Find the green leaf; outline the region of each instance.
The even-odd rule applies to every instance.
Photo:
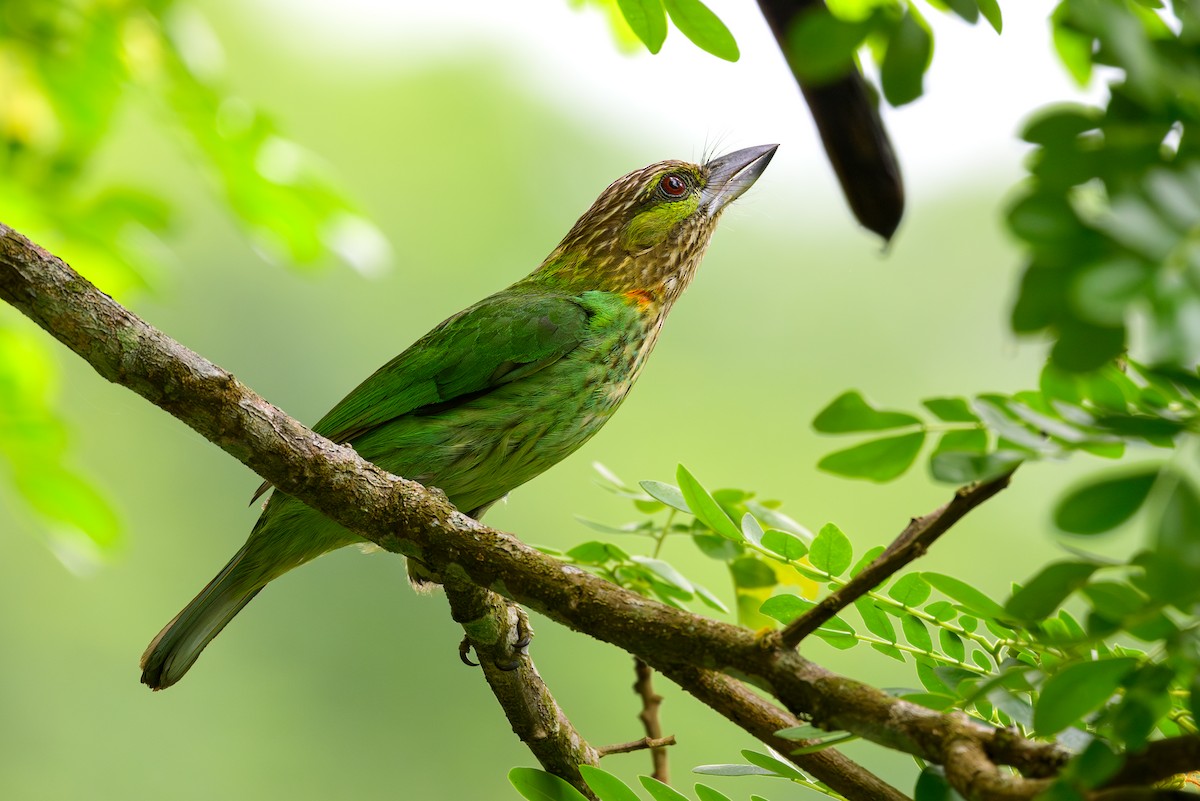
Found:
[[[597,767],[586,765],[579,765],[580,772],[586,783],[595,793],[600,801],[640,801],[636,793],[616,776]]]
[[[778,578],[771,567],[758,558],[751,556],[746,556],[735,560],[730,563],[730,570],[736,587],[740,589],[751,589],[775,586],[778,582]]]
[[[693,585],[677,570],[667,562],[657,559],[638,555],[634,555],[629,559],[637,564],[641,565],[667,584],[677,588],[690,595],[694,590]]]
[[[582,794],[563,779],[538,769],[522,767],[516,767],[509,771],[508,779],[517,791],[528,801],[588,801]]]
[[[936,711],[943,711],[953,707],[958,699],[953,695],[931,692],[915,692],[913,693],[905,693],[902,698],[911,703],[917,704]]]
[[[872,599],[863,595],[854,601],[854,605],[867,628],[870,632],[881,638],[894,643],[896,639],[895,629],[889,617],[877,607]]]
[[[1159,552],[1171,556],[1190,568],[1200,567],[1200,499],[1191,480],[1183,476],[1177,476],[1175,484],[1165,503],[1159,523],[1156,542]]]
[[[808,529],[777,509],[767,505],[750,500],[746,502],[746,507],[759,520],[767,526],[791,533],[803,539],[806,544],[813,539],[813,535]]]
[[[796,77],[818,85],[840,78],[855,68],[855,53],[875,25],[870,18],[859,20],[845,20],[833,15],[822,5],[818,5],[797,15],[787,32],[786,41],[787,45],[786,58]]]
[[[818,468],[828,472],[852,478],[861,478],[882,483],[898,478],[911,466],[923,444],[925,436],[924,432],[915,432],[898,436],[869,441],[825,456],[818,464]]]
[[[921,572],[920,576],[936,589],[958,602],[971,613],[985,618],[1002,619],[1006,618],[1006,612],[1001,606],[973,587],[958,579],[950,576],[933,572]]]
[[[1003,24],[1002,19],[1001,10],[997,0],[975,0],[983,16],[999,35],[1002,31]]]
[[[667,34],[666,13],[661,0],[617,0],[618,7],[630,27],[651,53],[658,54]]]
[[[639,780],[643,786],[650,794],[654,801],[690,801],[686,796],[658,780],[648,776],[639,776]]]
[[[715,595],[707,589],[699,585],[694,585],[694,589],[696,594],[704,604],[717,611],[728,614],[730,611],[726,605]]]
[[[1099,566],[1092,563],[1072,561],[1055,562],[1045,567],[1010,598],[1005,607],[1009,614],[1017,620],[1035,622],[1050,616],[1071,593],[1083,586]]]
[[[675,26],[690,40],[700,48],[720,58],[730,61],[737,61],[740,54],[734,37],[721,20],[706,6],[699,0],[663,0],[666,10]]]
[[[1068,371],[1082,373],[1098,369],[1123,353],[1126,347],[1126,330],[1124,326],[1103,326],[1090,323],[1074,317],[1066,317],[1060,323],[1058,340],[1052,348],[1051,357],[1055,364]]]
[[[694,788],[699,801],[732,801],[729,797],[720,792],[715,789],[703,784],[697,783]]]
[[[1043,686],[1034,709],[1034,723],[1036,733],[1041,736],[1051,736],[1073,724],[1111,698],[1123,679],[1134,670],[1139,660],[1133,657],[1116,657],[1071,664],[1049,678]]]
[[[745,540],[756,546],[762,547],[762,539],[765,533],[762,527],[754,516],[749,511],[743,515],[741,529]]]
[[[966,452],[961,450],[950,451],[942,449],[941,444],[930,460],[930,470],[933,477],[940,481],[953,484],[962,484],[994,478],[1017,467],[1027,458],[1028,454],[1012,450],[1001,450],[988,454]],[[942,438],[949,437],[949,433]]]
[[[742,533],[712,496],[681,463],[677,469],[677,479],[680,490],[687,505],[695,516],[717,534],[730,540],[738,542],[744,541]]]
[[[927,652],[933,652],[933,643],[930,634],[922,621],[911,615],[905,614],[900,618],[903,631],[910,645]]]
[[[931,594],[931,589],[928,582],[918,573],[910,573],[901,577],[888,591],[888,596],[907,607],[914,608],[925,602]]]
[[[620,548],[612,544],[600,541],[589,541],[576,546],[567,551],[567,556],[578,562],[589,564],[602,564],[609,561],[627,561],[630,557]]]
[[[809,550],[809,560],[813,567],[826,572],[833,576],[839,576],[849,568],[853,558],[853,549],[849,540],[836,525],[829,523],[822,528],[813,542]]]
[[[820,433],[834,434],[884,430],[920,425],[920,419],[907,413],[878,410],[869,405],[858,391],[852,390],[842,394],[821,411],[812,422],[813,429]]]
[[[1077,534],[1095,534],[1113,529],[1132,517],[1142,505],[1160,473],[1160,465],[1139,466],[1135,471],[1108,475],[1091,481],[1070,491],[1057,505],[1054,515],[1054,523],[1062,530]]]
[[[924,611],[928,614],[932,615],[936,620],[943,623],[952,620],[958,616],[958,611],[949,603],[945,601],[937,601],[926,606]]]
[[[118,517],[106,499],[89,483],[81,477],[57,464],[39,459],[31,459],[17,464],[12,477],[17,490],[28,504],[45,518],[68,525],[102,551],[110,551],[119,543],[121,535]]]
[[[979,423],[979,418],[971,410],[968,403],[964,398],[954,397],[941,397],[922,400],[922,405],[942,421],[947,422]]]
[[[762,547],[775,553],[790,561],[795,561],[805,556],[808,552],[808,546],[798,537],[790,533],[776,529],[770,529],[763,533],[762,542]]]
[[[671,508],[690,514],[693,512],[684,499],[683,495],[678,487],[662,482],[647,480],[638,483],[647,494]]]
[[[828,730],[809,724],[791,727],[776,731],[775,735],[783,739],[796,740],[818,740],[845,736],[847,732],[840,730]]]
[[[856,576],[875,561],[885,550],[884,546],[879,545],[869,549],[860,556],[858,560],[851,569],[849,575],[852,577]]]
[[[1074,210],[1064,197],[1045,191],[1035,191],[1020,198],[1008,211],[1008,225],[1011,231],[1019,237],[1034,245],[1057,244],[1074,239],[1079,235],[1080,223]],[[1056,273],[1043,276],[1044,278],[1058,277],[1062,274]],[[1046,294],[1046,287],[1037,287],[1041,294]]]
[[[1068,0],[1063,0],[1054,11],[1051,17],[1052,42],[1055,50],[1068,72],[1080,87],[1085,87],[1090,81],[1093,65],[1092,59],[1095,36],[1080,31],[1067,22],[1070,6]]]
[[[910,5],[907,13],[903,16],[890,36],[880,69],[881,86],[885,97],[892,106],[900,106],[916,100],[923,93],[923,76],[931,61],[933,48],[933,41],[926,22],[918,16],[914,7]]]
[[[741,755],[751,764],[771,771],[776,775],[789,779],[807,782],[807,777],[793,766],[774,757],[747,749],[741,751]]]
[[[953,789],[945,778],[943,770],[940,766],[929,765],[919,774],[914,790],[913,801],[962,801],[962,797]]]
[[[932,456],[936,457],[943,453],[953,452],[973,454],[983,454],[987,452],[988,440],[987,431],[979,428],[946,431],[940,438]]]
[[[753,765],[737,764],[710,764],[695,767],[691,772],[703,775],[736,776],[755,775],[759,776],[775,774],[773,772]]]
[[[759,612],[787,625],[815,606],[815,604],[791,593],[773,596],[762,603]]]
[[[961,638],[955,633],[949,630],[943,628],[939,630],[939,641],[942,651],[948,656],[960,662],[966,660],[966,653],[965,646]]]

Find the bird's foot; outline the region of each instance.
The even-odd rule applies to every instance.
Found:
[[[465,665],[473,667],[478,667],[479,663],[472,661],[469,656],[473,646],[469,637],[465,635],[459,645],[459,658]]]
[[[510,604],[509,609],[515,613],[515,623],[514,630],[515,638],[511,646],[513,654],[512,659],[506,662],[495,662],[495,666],[502,671],[509,671],[517,669],[520,665],[521,657],[525,655],[533,637],[533,632],[528,620],[526,612],[520,607],[514,604]]]

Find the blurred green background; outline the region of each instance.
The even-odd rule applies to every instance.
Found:
[[[939,165],[937,151],[964,143],[938,139],[937,114],[961,116],[964,100],[934,85],[898,136],[902,148],[922,137],[932,151],[909,160],[909,217],[888,253],[851,223],[795,92],[763,29],[734,28],[746,54],[712,98],[744,80],[747,91],[729,102],[783,107],[783,128],[710,109],[692,121],[689,103],[646,95],[693,68],[679,41],[658,60],[591,55],[614,50],[601,15],[552,7],[556,37],[578,36],[594,79],[584,88],[551,80],[563,51],[523,53],[513,32],[475,32],[444,52],[391,52],[375,43],[369,60],[305,45],[318,36],[276,3],[246,5],[226,0],[200,4],[224,42],[232,86],[275,115],[285,132],[320,155],[393,243],[394,268],[375,279],[335,266],[308,275],[259,259],[152,106],[130,99],[91,179],[150,186],[179,205],[180,232],[149,293],[129,299],[137,314],[229,370],[297,418],[311,422],[371,371],[448,315],[533,269],[608,181],[661,157],[695,158],[722,137],[726,149],[779,140],[780,153],[759,184],[725,216],[698,279],[672,316],[651,365],[616,420],[581,452],[512,495],[487,521],[536,543],[565,548],[592,536],[573,515],[615,523],[630,519],[625,503],[595,487],[590,462],[601,461],[627,480],[670,479],[682,461],[709,487],[740,486],[785,501],[785,510],[812,529],[835,520],[864,551],[948,497],[919,471],[887,487],[849,482],[815,472],[819,455],[847,443],[820,440],[807,425],[816,411],[845,388],[858,388],[883,406],[907,407],[932,394],[1017,389],[1035,383],[1041,350],[1013,342],[1004,322],[1019,257],[999,230],[998,203],[1019,174],[1019,152],[1004,151]],[[397,558],[347,548],[284,578],[247,608],[179,687],[154,695],[138,684],[137,659],[150,637],[209,579],[243,540],[256,514],[245,504],[259,480],[244,467],[126,390],[109,386],[76,358],[53,345],[64,378],[56,393],[72,428],[74,464],[110,496],[124,523],[125,546],[95,570],[65,570],[3,481],[0,489],[0,797],[16,799],[516,798],[502,777],[509,767],[533,761],[511,732],[478,673],[460,665],[444,598],[412,594]],[[959,574],[998,596],[1054,548],[1045,510],[1070,473],[1035,464],[1005,494],[966,521],[921,566]],[[533,657],[570,717],[594,744],[641,737],[629,656],[537,620]],[[664,728],[680,739],[670,756],[677,781],[697,764],[734,761],[752,741],[662,680]],[[864,648],[845,654],[808,642],[803,649],[836,670],[885,686],[915,685],[910,670]],[[669,545],[664,557],[730,599],[724,570],[683,543]],[[859,744],[848,749],[906,791],[917,773],[910,760]],[[732,797],[796,798],[803,791],[751,780],[713,780]],[[604,767],[627,777],[650,770],[646,754],[610,757]],[[593,96],[606,75],[632,75],[627,62],[656,76],[648,89],[621,78]],[[774,70],[769,87],[751,76]]]

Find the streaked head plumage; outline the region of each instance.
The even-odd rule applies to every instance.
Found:
[[[777,145],[743,149],[700,165],[676,160],[660,161],[619,178],[605,189],[534,275],[556,283],[611,291],[648,290],[667,305],[685,289],[700,261],[722,211],[751,186],[769,163]]]

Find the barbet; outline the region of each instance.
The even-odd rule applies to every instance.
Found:
[[[534,273],[446,320],[368,378],[312,427],[332,441],[350,444],[361,456],[388,471],[441,489],[456,507],[477,518],[512,489],[533,478],[578,449],[611,417],[640,373],[671,307],[693,278],[722,211],[752,185],[770,162],[777,145],[743,149],[700,165],[668,160],[625,175],[607,188]],[[269,581],[325,553],[364,540],[291,496],[275,490],[245,544],[214,579],[153,639],[142,658],[142,682],[156,690],[171,686],[185,674],[208,643]]]

